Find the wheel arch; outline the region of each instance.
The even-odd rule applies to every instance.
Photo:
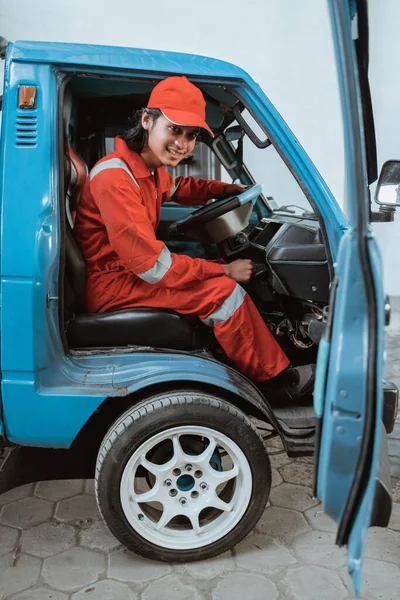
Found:
[[[231,389],[226,389],[218,385],[196,381],[175,380],[150,384],[123,396],[108,396],[91,416],[76,436],[71,446],[71,451],[76,452],[88,458],[93,464],[93,469],[99,447],[104,436],[111,425],[117,419],[128,409],[146,400],[159,393],[184,391],[209,393],[221,399],[229,402],[247,414],[271,423],[279,432],[280,428],[271,409],[259,392],[251,383],[239,374],[235,373],[235,381],[236,393]]]

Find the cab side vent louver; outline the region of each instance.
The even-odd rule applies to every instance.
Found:
[[[21,114],[17,116],[16,125],[16,143],[17,147],[32,147],[36,146],[37,140],[37,119],[36,115]]]

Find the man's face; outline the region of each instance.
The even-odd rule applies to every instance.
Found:
[[[154,121],[148,113],[144,112],[142,119],[142,124],[144,128],[148,130],[148,144],[145,150],[146,154],[150,154],[154,166],[165,166],[174,167],[193,150],[199,131],[198,127],[183,126],[174,124],[162,115]]]

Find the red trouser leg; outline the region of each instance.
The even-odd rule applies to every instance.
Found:
[[[225,352],[244,374],[255,381],[261,382],[276,376],[289,365],[289,361],[284,352],[270,332],[250,297],[238,286],[233,290],[232,295],[237,294],[239,289],[242,293],[243,299],[239,307],[226,319],[213,324],[215,335]]]
[[[158,284],[153,285],[140,280],[125,273],[120,273],[121,281],[116,278],[112,289],[100,287],[95,282],[91,290],[97,301],[89,308],[94,311],[105,310],[118,310],[131,307],[168,308],[183,314],[197,315],[206,325],[213,326],[216,337],[227,355],[244,374],[255,381],[265,381],[275,376],[288,366],[289,360],[267,327],[251,299],[235,281],[225,276],[218,277],[196,282],[184,289],[176,288],[165,288]]]

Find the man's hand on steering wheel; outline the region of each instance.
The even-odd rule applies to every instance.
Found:
[[[224,198],[237,195],[243,193],[247,188],[247,186],[242,184],[227,184],[224,190]]]
[[[239,283],[244,283],[248,282],[251,278],[254,272],[254,266],[253,262],[249,259],[238,259],[228,264],[224,264],[225,274],[234,280]]]

